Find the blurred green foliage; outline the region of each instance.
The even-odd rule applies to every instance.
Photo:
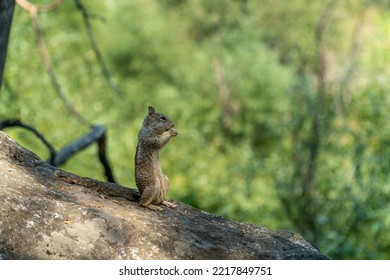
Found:
[[[92,21],[94,33],[114,80],[123,93],[117,97],[107,84],[90,45],[80,12],[73,1],[66,1],[55,11],[39,14],[39,19],[52,62],[62,88],[78,112],[94,124],[104,124],[109,130],[109,155],[118,183],[134,187],[133,159],[137,141],[137,134],[149,104],[175,121],[180,134],[162,151],[161,164],[171,183],[169,197],[241,222],[252,223],[276,229],[287,228],[298,232],[331,257],[342,259],[390,259],[390,147],[390,85],[390,11],[387,1],[362,0],[332,1],[237,0],[233,1],[185,0],[155,1],[151,0],[105,1],[84,1]],[[29,14],[16,6],[11,35],[3,88],[0,97],[0,119],[18,118],[37,128],[58,149],[88,131],[65,108],[53,89],[40,57]],[[70,160],[63,168],[84,176],[105,179],[93,146]],[[7,133],[45,159],[49,153],[30,133],[19,129],[8,129]]]

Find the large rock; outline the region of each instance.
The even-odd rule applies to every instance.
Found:
[[[282,230],[271,230],[258,226],[239,223],[215,216],[178,202],[176,209],[165,208],[164,212],[155,212],[141,207],[131,198],[135,191],[129,191],[128,199],[106,196],[88,188],[93,181],[95,185],[104,183],[73,175],[76,180],[66,182],[58,174],[60,170],[42,161],[34,154],[19,145],[0,131],[0,258],[19,259],[328,259],[300,236],[293,232]]]

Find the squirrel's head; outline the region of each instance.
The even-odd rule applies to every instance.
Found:
[[[162,134],[167,131],[174,127],[174,123],[165,115],[161,113],[155,112],[155,109],[151,106],[149,106],[148,110],[148,114],[145,119],[143,125],[155,131],[159,134]]]

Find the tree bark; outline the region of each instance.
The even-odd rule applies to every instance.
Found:
[[[0,131],[0,259],[158,259],[328,259],[296,233],[284,230],[272,230],[258,226],[239,223],[201,211],[176,201],[177,209],[165,208],[163,212],[156,212],[140,207],[132,195],[127,198],[104,196],[88,187],[94,184],[106,185],[110,188],[124,188],[115,184],[105,183],[71,174],[73,181],[63,181],[58,173],[67,174],[39,159],[35,154],[20,146],[4,133]],[[131,195],[137,191],[128,189]]]

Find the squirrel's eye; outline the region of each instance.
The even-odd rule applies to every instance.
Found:
[[[166,121],[167,120],[165,116],[160,116],[160,119]]]

